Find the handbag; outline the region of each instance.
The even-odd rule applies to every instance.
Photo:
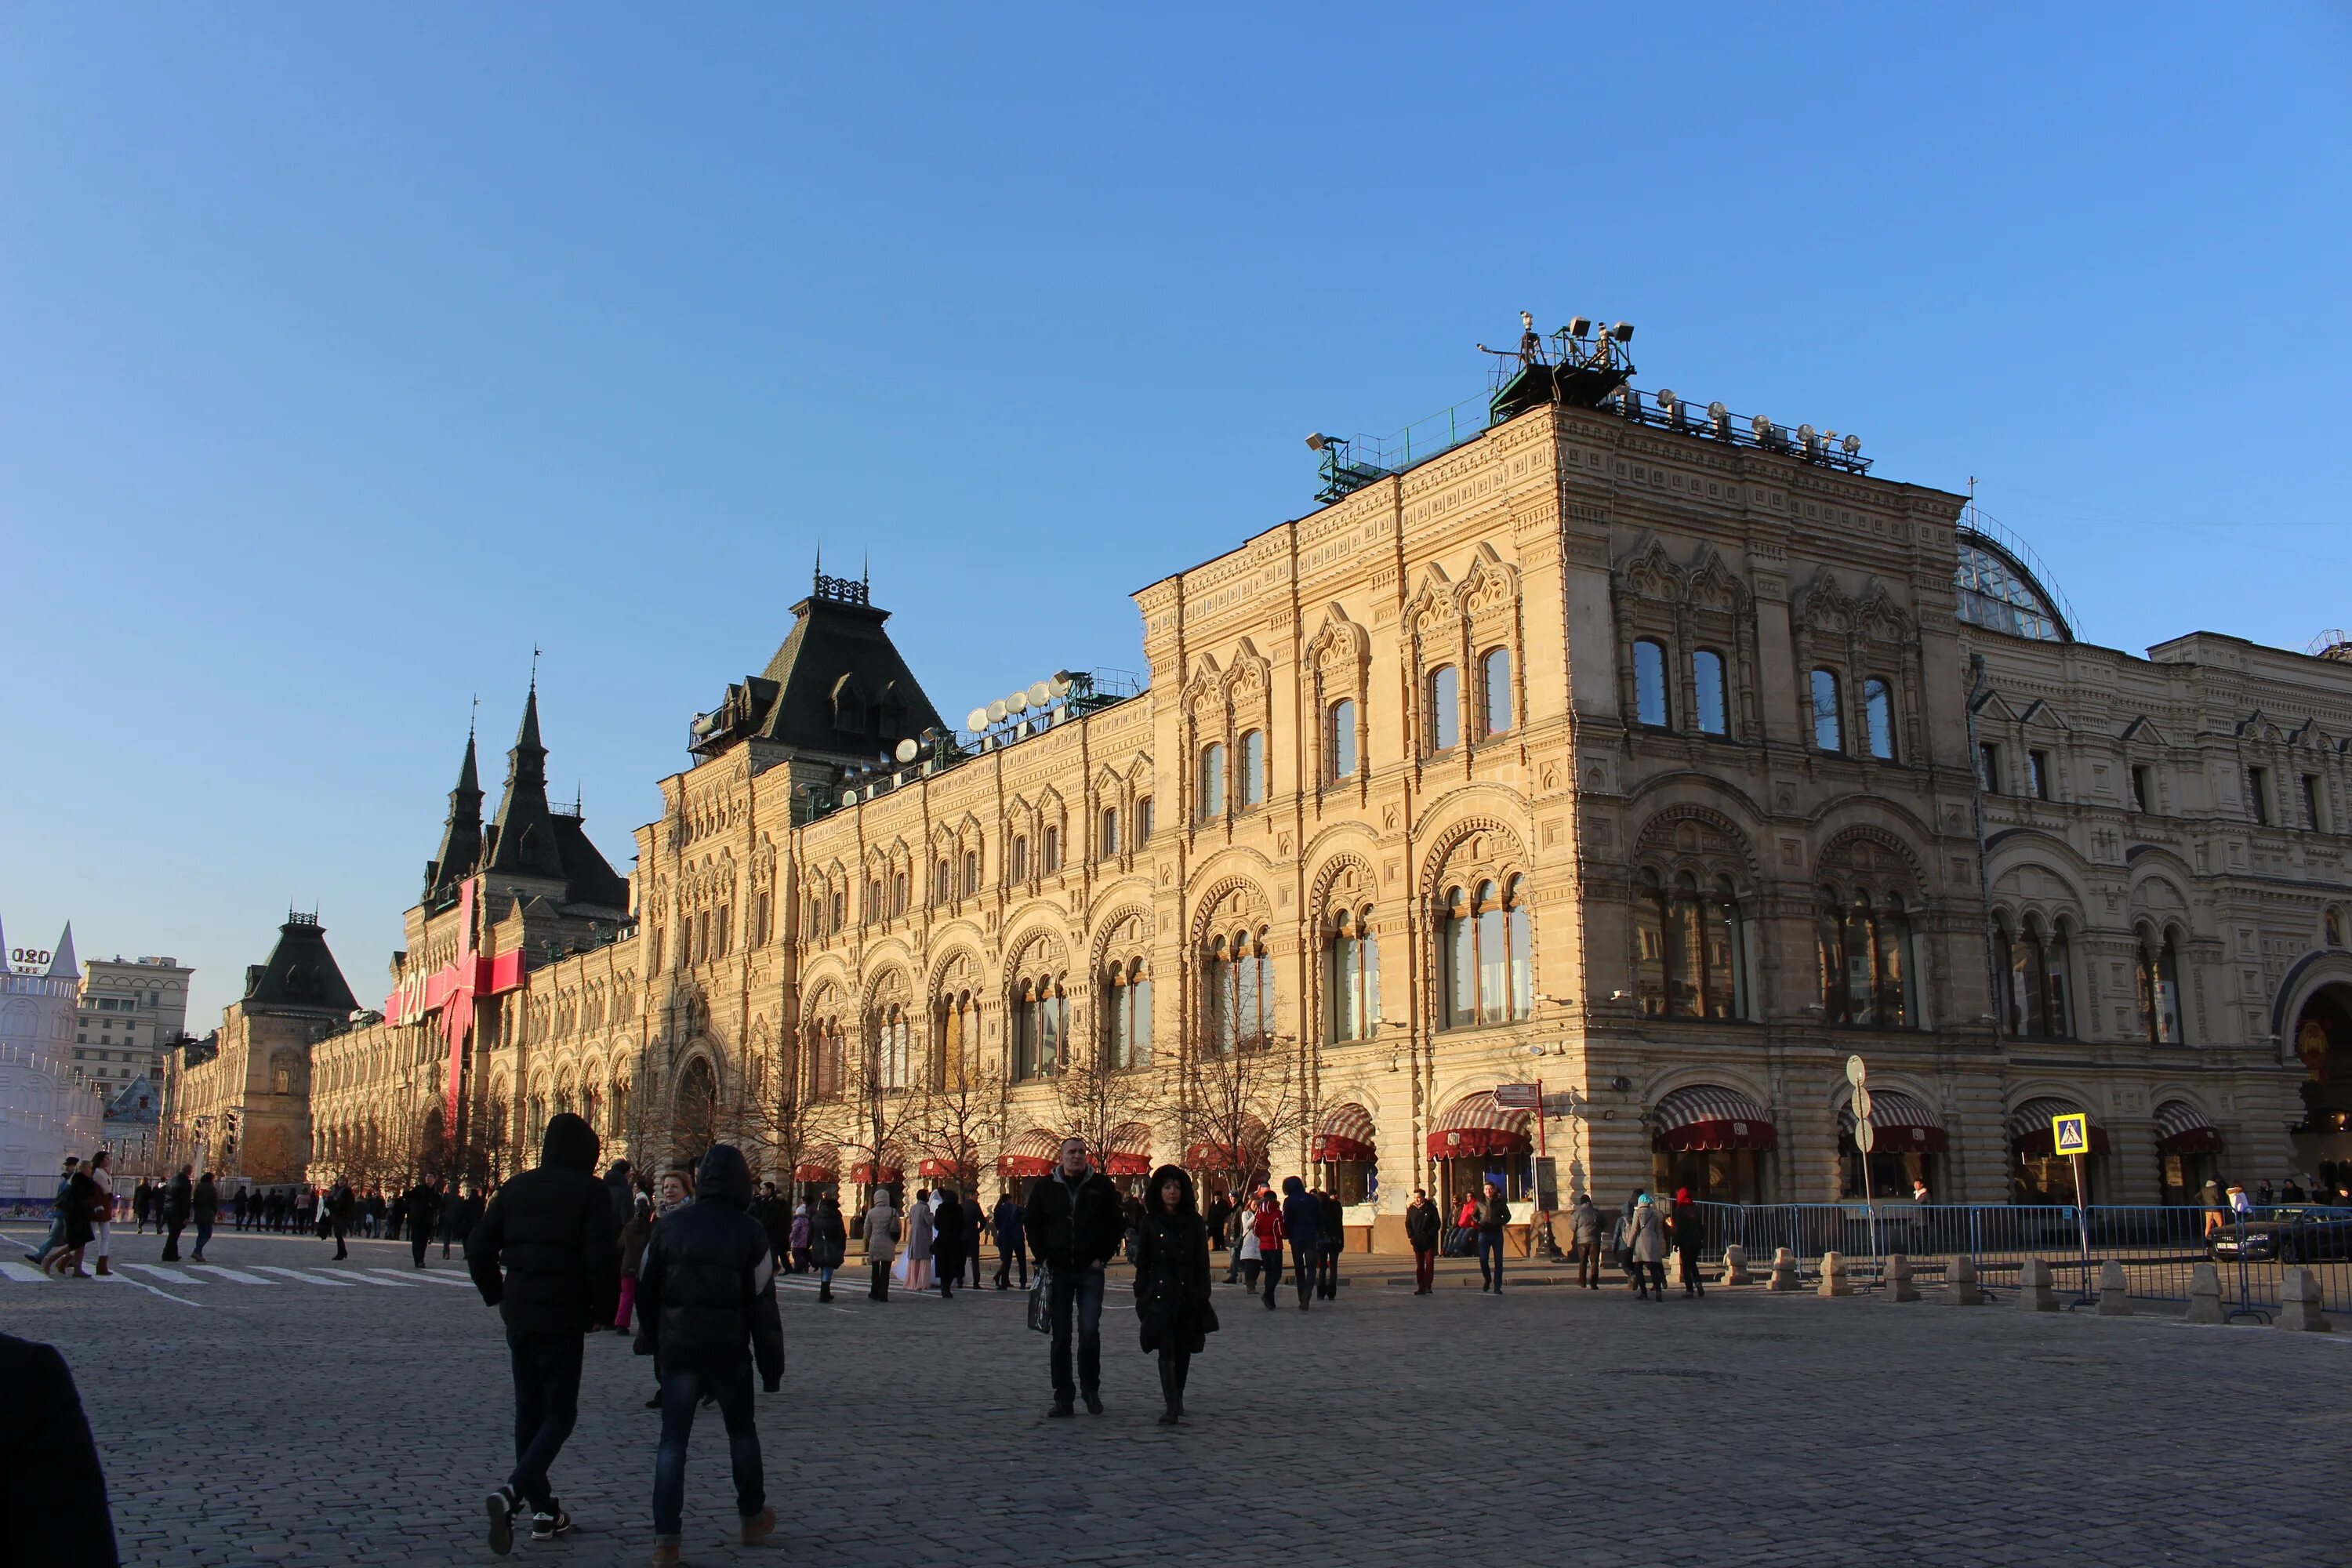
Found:
[[[1027,1305],[1026,1321],[1028,1328],[1034,1331],[1050,1334],[1054,1330],[1048,1307],[1048,1284],[1051,1275],[1050,1267],[1041,1261],[1034,1275]]]

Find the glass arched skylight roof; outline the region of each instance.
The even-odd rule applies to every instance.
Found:
[[[2014,637],[2056,642],[2072,641],[2071,627],[2032,574],[2005,550],[1973,530],[1962,529],[1958,536],[1956,578],[1957,614],[1960,621]]]

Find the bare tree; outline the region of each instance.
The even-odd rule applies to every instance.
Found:
[[[974,1061],[944,1063],[928,1074],[914,1117],[914,1138],[920,1148],[933,1159],[952,1168],[957,1186],[969,1196],[979,1194],[985,1152],[1002,1142],[1005,1130],[1007,1082],[1001,1072],[981,1069]]]
[[[772,1068],[759,1058],[740,1120],[746,1138],[755,1142],[765,1153],[770,1170],[783,1171],[786,1184],[797,1179],[792,1173],[807,1163],[807,1156],[835,1143],[835,1125],[838,1119],[839,1102],[818,1100],[803,1072],[800,1049],[789,1042],[781,1048]]]
[[[1175,1121],[1185,1149],[1201,1151],[1204,1173],[1223,1179],[1226,1190],[1239,1195],[1254,1178],[1268,1171],[1273,1152],[1298,1140],[1308,1118],[1300,1061],[1289,1040],[1264,1035],[1240,1037],[1228,1047],[1211,1039],[1192,1043],[1185,1051]]]
[[[863,1156],[863,1163],[872,1167],[878,1185],[882,1170],[903,1160],[908,1134],[920,1125],[923,1096],[891,1080],[890,1065],[878,1041],[869,1037],[862,1046],[856,1066],[853,1100],[840,1123],[842,1149]]]
[[[1109,1065],[1105,1051],[1083,1042],[1071,1052],[1051,1081],[1060,1119],[1059,1132],[1083,1138],[1099,1163],[1106,1163],[1113,1150],[1114,1135],[1131,1123],[1152,1124],[1161,1117],[1167,1101],[1164,1076],[1149,1069],[1121,1069]]]
[[[495,1087],[485,1095],[474,1116],[462,1152],[461,1165],[467,1185],[479,1189],[500,1185],[515,1168],[515,1149],[511,1125],[512,1110],[509,1098],[502,1089]]]

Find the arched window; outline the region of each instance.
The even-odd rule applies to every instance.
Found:
[[[906,911],[908,900],[908,872],[903,868],[894,871],[890,908],[893,917],[902,916]]]
[[[1061,1063],[1067,1003],[1059,984],[1048,978],[1021,982],[1013,1005],[1013,1077],[1022,1082],[1054,1075]]]
[[[1995,963],[2002,977],[2001,1024],[2011,1037],[2072,1037],[2073,1030],[2070,984],[2071,946],[2064,922],[2046,929],[2040,916],[2029,914],[2013,935],[2005,918],[1997,917],[1994,924]]]
[[[1487,651],[1480,658],[1480,669],[1484,733],[1489,737],[1506,733],[1512,728],[1514,720],[1511,684],[1511,663],[1508,649],[1497,647]]]
[[[1015,836],[1011,841],[1007,860],[1007,876],[1015,882],[1025,880],[1028,876],[1028,841],[1026,836]]]
[[[1664,642],[1643,637],[1633,644],[1636,719],[1643,726],[1664,729],[1671,724],[1667,686],[1667,658]]]
[[[1225,748],[1222,742],[1211,742],[1201,749],[1199,755],[1199,773],[1198,816],[1202,821],[1212,820],[1223,815],[1225,808]]]
[[[901,1089],[908,1087],[911,1060],[910,1023],[903,1005],[892,1002],[877,1015],[875,1047],[877,1053],[877,1082],[885,1089]]]
[[[1353,777],[1357,769],[1357,705],[1352,700],[1341,700],[1329,706],[1327,721],[1327,755],[1329,760],[1329,778],[1335,781]]]
[[[1444,894],[1441,937],[1445,986],[1442,1002],[1444,1027],[1461,1027],[1525,1018],[1531,1011],[1531,936],[1523,879],[1514,877],[1504,886],[1484,880],[1469,892],[1457,885]]]
[[[1370,909],[1360,911],[1340,910],[1333,920],[1328,942],[1325,982],[1328,999],[1327,1039],[1336,1043],[1370,1038],[1380,1019],[1378,945]]]
[[[1112,858],[1120,852],[1119,814],[1117,806],[1106,806],[1099,811],[1097,858]]]
[[[1811,692],[1816,748],[1828,753],[1843,752],[1840,679],[1834,671],[1825,668],[1814,668],[1811,676]]]
[[[1867,891],[1822,889],[1816,920],[1821,1004],[1824,1023],[1893,1030],[1926,1026],[1920,1011],[1914,937],[1906,902],[1898,893],[1875,901]]]
[[[1265,946],[1265,932],[1244,931],[1213,939],[1206,961],[1207,999],[1211,1039],[1221,1052],[1263,1047],[1274,1033],[1276,1011],[1275,982],[1271,957]]]
[[[2344,911],[2339,908],[2331,907],[2325,911],[2323,917],[2323,939],[2326,945],[2334,949],[2346,946],[2346,923]]]
[[[1243,810],[1253,810],[1265,803],[1267,788],[1265,739],[1264,731],[1251,729],[1239,736],[1240,805]]]
[[[1114,1070],[1149,1066],[1152,1059],[1150,981],[1148,961],[1140,958],[1112,963],[1106,977],[1106,1059]]]
[[[978,891],[981,879],[981,858],[978,849],[967,849],[962,856],[962,881],[964,896],[971,896]]]
[[[832,1100],[839,1098],[845,1089],[846,1044],[836,1016],[826,1016],[816,1022],[813,1056],[811,1093],[817,1100]]]
[[[1442,752],[1458,745],[1460,739],[1460,710],[1459,670],[1447,664],[1433,669],[1426,678],[1426,696],[1428,714],[1426,741],[1430,750]]]
[[[1869,752],[1872,757],[1892,762],[1896,756],[1892,689],[1887,681],[1872,677],[1864,681],[1864,709]]]
[[[1727,710],[1723,657],[1713,649],[1699,649],[1694,653],[1692,661],[1697,727],[1702,733],[1721,736],[1728,734]]]
[[[1062,863],[1060,829],[1057,826],[1048,826],[1043,830],[1041,856],[1042,859],[1041,871],[1045,874],[1052,874],[1059,871]]]
[[[2185,1043],[2177,931],[2169,927],[2160,935],[2144,925],[2139,928],[2137,966],[2137,989],[2143,1038],[2153,1044]]]
[[[1636,898],[1637,996],[1644,1016],[1740,1019],[1747,1016],[1744,939],[1738,898],[1727,877],[1706,888],[1690,870],[1675,874],[1670,882],[1656,869],[1643,868]]]

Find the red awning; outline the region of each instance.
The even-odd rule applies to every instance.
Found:
[[[888,1184],[902,1180],[903,1173],[898,1166],[885,1165],[880,1167],[878,1173],[871,1163],[862,1162],[851,1167],[850,1181],[857,1184]]]
[[[832,1183],[836,1181],[839,1163],[838,1149],[831,1145],[822,1145],[807,1150],[803,1162],[794,1168],[793,1180],[805,1183]]]
[[[1360,1104],[1347,1103],[1327,1111],[1311,1141],[1311,1159],[1320,1162],[1355,1162],[1372,1163],[1376,1161],[1376,1131],[1370,1113]]]
[[[1773,1150],[1777,1145],[1777,1131],[1767,1110],[1748,1096],[1720,1086],[1698,1085],[1674,1090],[1659,1101],[1654,1113],[1655,1141],[1660,1147],[1674,1151]]]
[[[1152,1168],[1150,1155],[1120,1152],[1115,1152],[1107,1156],[1104,1166],[1106,1173],[1113,1176],[1149,1176]]]
[[[1049,1173],[1055,1165],[1053,1161],[1024,1155],[1007,1154],[999,1157],[997,1167],[1000,1174],[1009,1177],[1030,1179],[1042,1177]]]
[[[1948,1152],[1948,1136],[1939,1116],[1917,1098],[1900,1090],[1873,1089],[1871,1121],[1874,1135],[1874,1152]],[[1841,1131],[1850,1139],[1854,1125],[1851,1100],[1841,1116]]]
[[[1464,1097],[1438,1119],[1426,1139],[1427,1152],[1433,1159],[1476,1158],[1528,1152],[1532,1147],[1529,1113],[1498,1108],[1492,1091],[1478,1091]]]
[[[1152,1130],[1147,1122],[1129,1121],[1114,1128],[1108,1137],[1108,1148],[1102,1156],[1104,1170],[1112,1176],[1149,1175],[1152,1168],[1150,1151]]]
[[[831,1183],[837,1179],[835,1169],[829,1165],[802,1164],[794,1168],[793,1180],[804,1183]]]
[[[2040,1097],[2022,1103],[2011,1115],[2007,1125],[2015,1156],[2029,1159],[2054,1157],[2054,1137],[2053,1120],[2054,1116],[2084,1112],[2085,1107],[2053,1097]],[[2090,1153],[2104,1154],[2110,1151],[2106,1131],[2094,1119],[2087,1127]]]
[[[2200,1110],[2177,1099],[2158,1105],[2154,1117],[2158,1152],[2168,1156],[2221,1152],[2225,1145],[2222,1137]]]
[[[952,1162],[933,1158],[927,1158],[919,1163],[918,1173],[921,1178],[950,1180],[959,1178],[961,1173],[960,1168]]]

